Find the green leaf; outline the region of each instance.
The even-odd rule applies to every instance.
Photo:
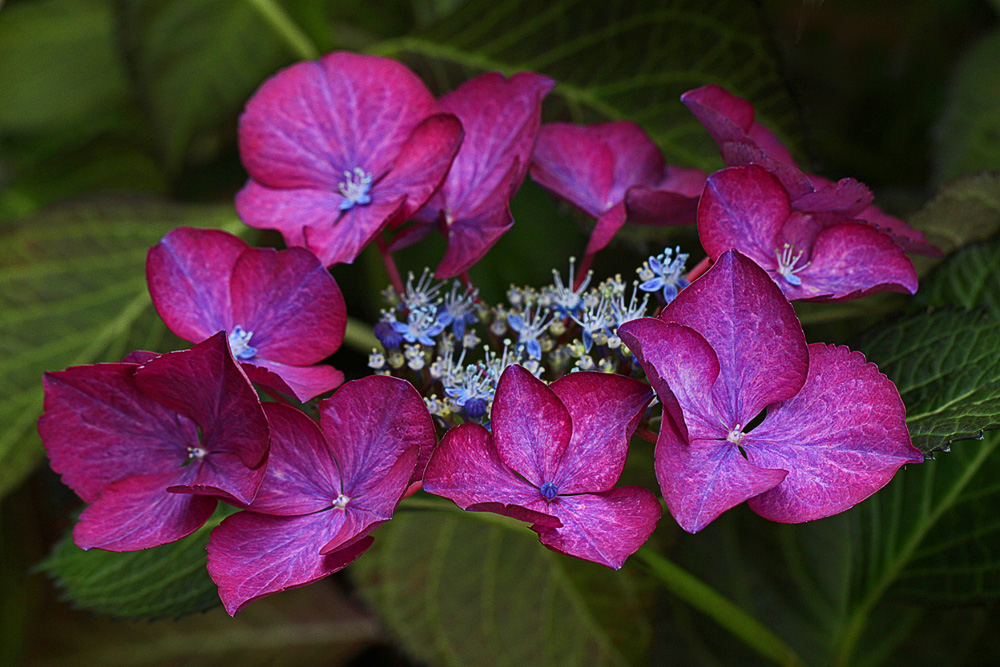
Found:
[[[145,284],[144,269],[146,251],[172,228],[181,225],[242,228],[231,208],[110,201],[58,209],[32,218],[0,232],[4,252],[0,258],[0,408],[0,495],[9,491],[37,464],[42,452],[35,427],[42,405],[41,373],[71,366],[119,359],[133,349],[163,349],[167,334],[152,308]]]
[[[17,3],[4,9],[0,27],[0,116],[0,133],[49,130],[54,126],[67,124],[104,113],[116,106],[126,98],[126,79],[116,56],[111,36],[112,18],[109,0],[42,0],[28,3]]]
[[[38,567],[53,578],[64,596],[77,608],[121,618],[175,618],[210,609],[221,604],[216,586],[206,571],[206,548],[211,530],[232,512],[221,508],[208,522],[191,535],[179,541],[142,551],[119,553],[94,549],[86,551],[76,547],[69,533],[60,541],[47,559]]]
[[[524,524],[492,514],[402,511],[378,531],[374,546],[348,570],[388,627],[417,659],[435,665],[562,665],[625,664],[643,661],[651,633],[636,585],[627,568],[618,572],[547,550]]]
[[[439,92],[456,86],[466,78],[493,69],[509,74],[521,70],[535,70],[553,77],[559,84],[546,101],[548,115],[583,123],[628,119],[640,123],[664,150],[669,162],[712,169],[722,164],[718,152],[705,130],[677,99],[682,92],[712,82],[754,102],[759,118],[771,128],[786,132],[796,121],[795,107],[780,77],[755,4],[734,0],[696,4],[679,0],[558,0],[553,2],[470,0],[438,23],[408,36],[375,45],[370,51],[406,60]]]
[[[234,0],[227,2],[212,0],[135,0],[118,4],[118,20],[124,59],[131,67],[131,72],[158,138],[159,147],[168,170],[176,172],[186,161],[199,162],[212,158],[222,142],[234,140],[237,117],[245,102],[264,79],[296,58],[295,53],[268,17],[281,16],[297,29],[280,6],[266,0]],[[271,16],[261,12],[261,7],[277,10]]]
[[[946,255],[969,243],[986,239],[1000,230],[1000,174],[979,174],[958,179],[944,187],[941,192],[910,219],[910,225],[923,231],[929,241],[939,246]],[[934,258],[916,257],[914,263],[919,273],[924,273],[941,261]]]
[[[907,423],[915,446],[927,453],[948,448],[954,441],[981,437],[983,431],[1000,427],[1000,329],[1000,321],[994,321],[977,311],[969,312],[944,311],[918,314],[891,325],[879,327],[857,346],[896,384],[907,410]]]
[[[989,241],[971,244],[952,254],[925,279],[917,296],[917,303],[923,306],[955,306],[967,309],[983,306],[992,319],[1000,321],[1000,239],[995,238]]]
[[[996,113],[1000,105],[1000,68],[996,67],[1000,59],[1000,31],[995,31],[967,51],[957,67],[951,85],[949,100],[939,124],[936,135],[935,170],[938,181],[946,181],[961,175],[984,170],[1000,171],[1000,114]]]

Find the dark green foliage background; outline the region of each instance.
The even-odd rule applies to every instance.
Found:
[[[946,252],[944,259],[916,259],[922,289],[915,299],[882,296],[841,304],[796,304],[810,339],[859,348],[900,386],[915,444],[934,458],[900,473],[882,492],[840,516],[800,526],[772,525],[739,507],[693,537],[665,517],[649,545],[742,607],[810,665],[973,665],[1000,662],[996,605],[1000,593],[1000,361],[1000,67],[999,5],[985,0],[825,0],[126,0],[0,0],[0,665],[243,664],[428,665],[753,664],[764,659],[687,603],[664,592],[636,556],[619,573],[548,552],[518,522],[428,509],[426,496],[378,531],[373,549],[337,578],[255,603],[234,620],[224,615],[202,566],[207,529],[170,547],[126,555],[79,551],[64,538],[80,503],[45,466],[34,423],[41,410],[40,373],[72,365],[115,360],[135,348],[166,350],[182,346],[159,322],[149,303],[143,273],[144,251],[172,227],[190,225],[228,229],[259,245],[279,245],[280,237],[247,229],[236,219],[231,198],[246,178],[236,151],[236,119],[255,87],[281,67],[339,48],[400,58],[440,94],[482,71],[540,70],[559,83],[544,105],[545,120],[601,121],[628,118],[643,125],[673,164],[713,169],[722,166],[713,143],[677,99],[686,89],[715,82],[754,102],[759,117],[789,143],[803,164],[831,178],[856,176],[873,188],[879,204],[920,228]],[[510,283],[541,285],[585,247],[587,222],[529,181],[511,204],[517,224],[471,273],[487,299],[497,301]],[[626,279],[648,253],[676,243],[701,258],[693,230],[628,229],[594,264],[599,277],[621,272]],[[386,278],[375,253],[366,253],[354,265],[334,268],[353,318],[372,323]],[[627,482],[655,488],[650,445],[636,441],[626,472]],[[444,244],[432,239],[401,253],[403,270],[436,264]],[[366,373],[364,341],[332,358],[351,377]]]

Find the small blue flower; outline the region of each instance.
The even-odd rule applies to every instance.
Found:
[[[589,284],[592,277],[592,272],[588,271],[587,275],[578,288],[572,289],[575,281],[575,258],[570,258],[569,280],[567,284],[563,283],[561,275],[557,270],[553,269],[554,284],[545,288],[545,292],[550,299],[552,308],[557,312],[559,316],[565,318],[579,313],[583,299],[582,295]]]
[[[449,294],[444,297],[444,301],[438,312],[438,321],[446,326],[451,324],[453,333],[460,339],[464,336],[466,326],[475,322],[477,318],[475,313],[478,290],[473,288],[465,288],[460,293],[461,283],[455,281]]]
[[[253,331],[245,331],[240,325],[236,325],[228,336],[228,342],[233,356],[239,360],[246,361],[253,359],[258,353],[258,349],[248,344],[253,335]]]
[[[348,171],[344,172],[345,181],[341,182],[338,187],[339,192],[344,198],[339,205],[339,210],[346,211],[357,205],[366,205],[371,202],[370,191],[373,179],[372,174],[366,172],[360,168],[355,168],[352,172]]]
[[[400,334],[407,343],[419,343],[432,347],[435,343],[434,338],[444,330],[445,325],[438,321],[436,309],[429,307],[410,309],[406,323],[395,321],[390,323],[396,333]]]
[[[541,359],[542,350],[539,338],[546,330],[554,319],[547,309],[543,311],[542,306],[536,306],[533,312],[530,307],[523,312],[523,316],[513,312],[507,315],[507,322],[513,330],[518,332],[518,346],[523,348],[531,359]]]
[[[638,271],[640,278],[644,281],[638,288],[649,293],[661,291],[664,301],[668,304],[676,297],[680,290],[686,287],[691,283],[681,276],[685,270],[685,265],[689,255],[685,253],[680,253],[679,246],[672,251],[668,248],[659,255],[650,257]]]

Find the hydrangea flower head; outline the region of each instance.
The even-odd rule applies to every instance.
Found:
[[[267,421],[254,389],[230,353],[225,334],[220,332],[189,350],[158,356],[146,353],[130,355],[125,362],[74,367],[44,376],[45,412],[39,422],[39,431],[55,472],[88,504],[73,532],[75,543],[83,549],[98,548],[113,551],[132,551],[157,546],[185,537],[202,525],[214,511],[219,497],[235,503],[251,503],[264,476],[269,446]]]
[[[629,121],[616,122],[587,126],[564,123],[553,123],[542,126],[532,159],[531,174],[534,181],[598,220],[585,252],[590,255],[604,248],[627,220],[638,224],[671,225],[694,223],[697,202],[705,182],[705,176],[701,171],[667,166],[658,148],[639,126]]]
[[[418,392],[405,380],[377,375],[349,382],[320,404],[320,425],[290,406],[267,402],[265,409],[272,433],[272,454],[266,477],[248,510],[228,517],[212,533],[208,547],[208,571],[218,587],[223,603],[231,616],[253,601],[268,594],[302,586],[340,570],[360,555],[373,542],[370,532],[390,518],[415,474],[419,475],[436,440],[433,423]]]
[[[445,176],[462,139],[462,127],[455,117],[439,113],[435,100],[419,78],[401,63],[382,57],[335,52],[317,61],[294,64],[265,82],[248,103],[239,125],[240,155],[251,179],[236,197],[237,212],[248,226],[280,230],[289,245],[309,247],[326,266],[351,261],[388,223],[407,219],[425,203]]]
[[[884,486],[902,465],[923,461],[922,453],[912,446],[905,422],[905,408],[894,385],[858,352],[823,344],[807,345],[795,312],[768,275],[750,259],[730,250],[705,274],[680,293],[658,319],[646,318],[627,323],[617,330],[623,341],[632,349],[663,404],[664,414],[656,447],[656,471],[667,506],[683,529],[696,533],[729,508],[747,500],[754,512],[774,521],[793,523],[826,517],[852,507]],[[765,419],[753,429],[746,428],[766,409]]]
[[[652,396],[648,386],[630,378],[593,372],[567,374],[549,386],[518,365],[506,368],[496,391],[491,416],[492,432],[477,424],[465,423],[449,431],[436,449],[424,475],[424,490],[451,499],[465,510],[494,512],[529,522],[547,548],[617,569],[650,536],[662,511],[650,491],[636,487],[613,487],[622,473],[630,437]]]
[[[702,245],[714,261],[734,247],[769,272],[788,299],[841,300],[856,298],[878,291],[916,292],[917,276],[912,263],[901,248],[885,233],[859,221],[833,220],[792,210],[788,193],[778,178],[761,166],[750,165],[743,167],[733,167],[711,174],[698,208],[698,227]]]
[[[301,247],[281,251],[249,247],[245,242],[225,232],[180,227],[169,232],[147,255],[147,279],[154,306],[168,327],[180,337],[195,343],[225,329],[233,353],[251,380],[294,396],[304,402],[342,383],[344,374],[328,365],[315,365],[340,347],[346,326],[346,305],[334,279],[314,255]]]

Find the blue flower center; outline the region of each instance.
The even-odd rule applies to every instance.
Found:
[[[339,183],[338,190],[344,198],[339,205],[339,210],[346,211],[357,205],[366,205],[371,202],[370,191],[373,178],[371,173],[366,172],[360,168],[356,168],[352,171],[344,171],[345,180]]]
[[[333,504],[333,508],[344,510],[346,507],[351,498],[341,493],[340,493],[334,501]]]
[[[788,283],[794,286],[801,286],[801,280],[796,274],[809,266],[811,262],[807,262],[795,269],[795,267],[805,251],[801,250],[798,253],[793,255],[794,251],[794,245],[785,243],[781,250],[774,250],[778,260],[778,266],[777,271]]]
[[[547,500],[551,500],[557,496],[558,489],[555,483],[551,482],[544,482],[540,488],[540,492],[543,497]]]
[[[248,344],[253,335],[253,331],[245,331],[240,324],[233,328],[228,337],[228,342],[233,356],[240,360],[246,361],[254,358],[257,355],[258,349]]]

